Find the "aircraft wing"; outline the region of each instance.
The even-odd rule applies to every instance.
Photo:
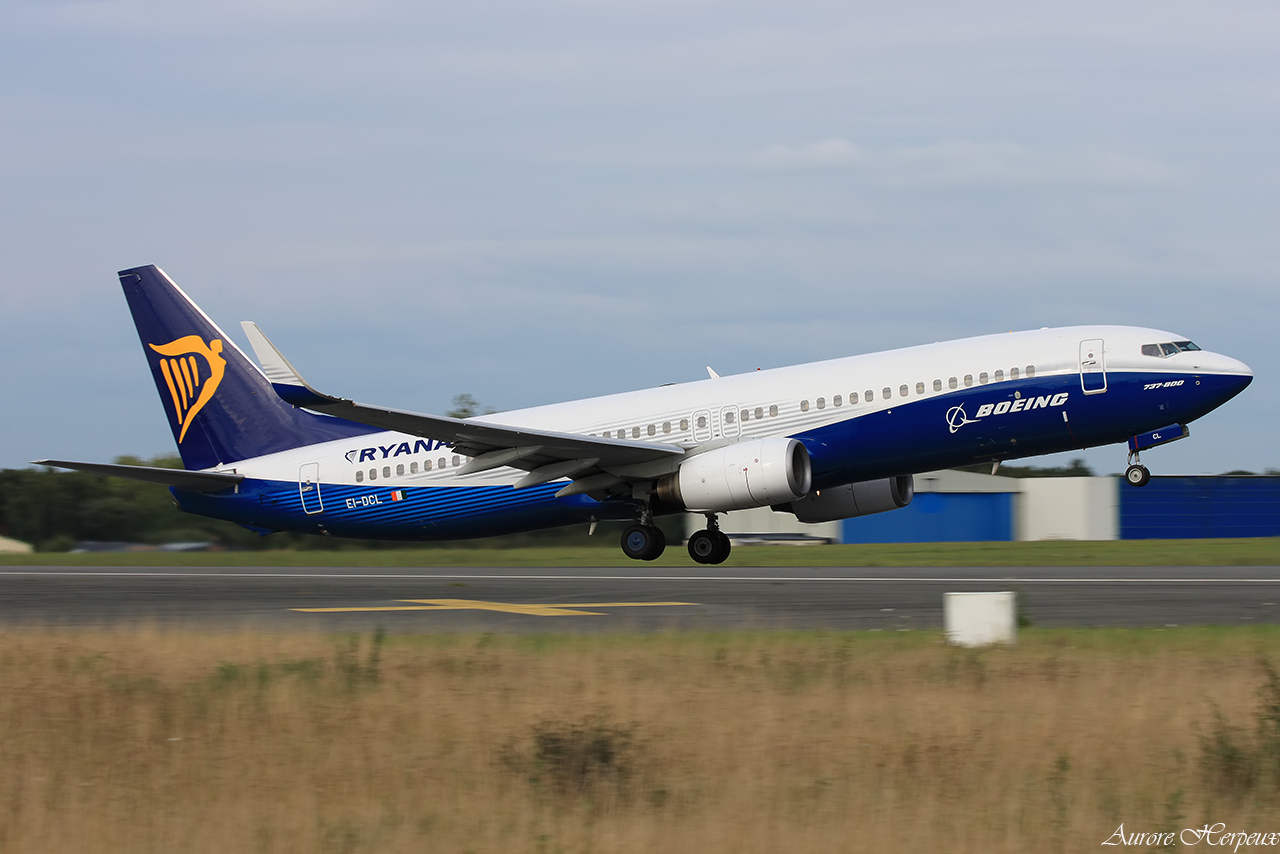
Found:
[[[567,477],[576,481],[559,494],[570,495],[606,488],[630,476],[639,478],[672,472],[685,452],[680,446],[555,432],[371,406],[321,393],[308,384],[253,322],[241,323],[272,387],[281,398],[292,405],[340,417],[347,420],[448,443],[458,452],[473,458],[460,469],[458,474],[473,474],[507,465],[530,472],[515,485],[518,489]]]

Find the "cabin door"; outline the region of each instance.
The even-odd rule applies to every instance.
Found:
[[[1104,357],[1104,343],[1102,339],[1089,339],[1080,342],[1079,359],[1082,388],[1085,394],[1093,394],[1107,392],[1107,381]]]
[[[323,511],[323,507],[320,488],[319,469],[319,462],[312,462],[301,465],[299,475],[299,488],[302,505],[306,514],[311,515],[317,514]]]

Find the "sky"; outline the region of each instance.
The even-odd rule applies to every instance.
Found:
[[[708,364],[721,375],[1012,329],[1099,323],[1156,326],[1248,362],[1257,378],[1240,397],[1191,426],[1191,438],[1143,455],[1155,475],[1280,468],[1277,333],[1280,315],[1280,4],[1261,2],[904,3],[574,0],[463,3],[97,0],[0,4],[0,232],[7,272],[0,290],[0,468],[48,457],[98,461],[173,453],[173,443],[114,272],[150,262],[160,266],[243,347],[238,321],[254,319],[317,388],[366,402],[439,414],[462,392],[499,411],[705,377]],[[1100,474],[1124,469],[1123,445],[1040,459],[1044,465],[1082,456]]]

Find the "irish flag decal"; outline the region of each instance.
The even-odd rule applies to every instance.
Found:
[[[391,498],[392,502],[404,500],[405,494],[403,490],[396,490],[391,493]]]

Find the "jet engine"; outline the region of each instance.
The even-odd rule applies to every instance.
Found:
[[[690,457],[677,471],[657,483],[657,497],[664,503],[686,510],[719,512],[791,502],[807,494],[811,486],[811,467],[807,450],[799,440],[777,437],[765,439],[750,439]]]
[[[793,512],[800,521],[808,523],[824,522],[873,514],[906,507],[914,497],[914,481],[912,475],[906,475],[872,481],[853,483],[815,491],[798,500],[774,506],[775,510]]]

